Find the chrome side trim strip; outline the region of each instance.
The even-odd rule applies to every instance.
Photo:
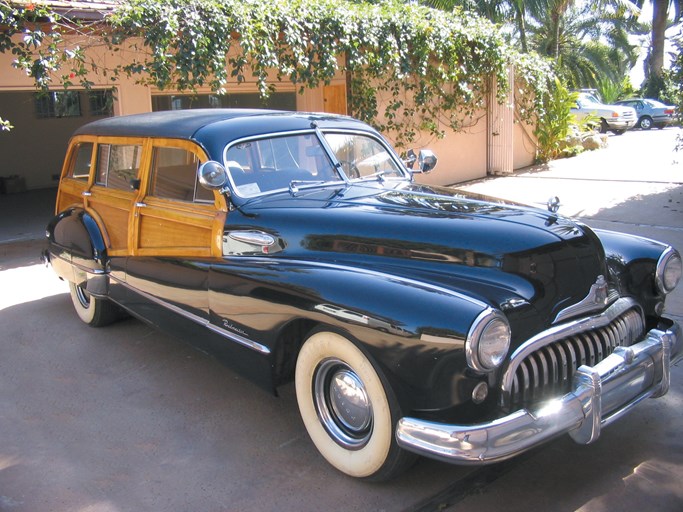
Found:
[[[605,311],[597,315],[581,318],[564,324],[558,325],[540,333],[525,342],[515,350],[510,357],[510,361],[503,374],[501,380],[502,397],[505,402],[512,392],[515,374],[520,363],[533,352],[544,346],[548,345],[554,342],[585,331],[605,326],[609,324],[616,318],[630,309],[635,308],[639,310],[642,317],[642,307],[632,298],[620,298]]]
[[[266,346],[237,334],[227,331],[209,322],[208,320],[193,314],[177,306],[138,289],[134,288],[124,281],[119,280],[112,276],[110,276],[113,280],[136,293],[155,303],[172,311],[177,314],[198,324],[234,342],[265,355],[271,354],[271,350]]]

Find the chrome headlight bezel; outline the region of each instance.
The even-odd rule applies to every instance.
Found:
[[[655,274],[655,282],[658,290],[665,295],[671,293],[677,286],[683,272],[683,261],[677,250],[670,246],[661,255],[657,263]]]
[[[486,308],[475,320],[470,328],[465,345],[466,359],[469,367],[479,372],[486,373],[496,370],[504,362],[510,347],[511,333],[509,323],[503,313],[492,308]]]

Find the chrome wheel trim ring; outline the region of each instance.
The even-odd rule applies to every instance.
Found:
[[[372,405],[365,386],[360,378],[353,369],[339,359],[331,358],[323,361],[316,370],[313,377],[313,388],[315,408],[320,422],[333,440],[342,447],[351,450],[358,450],[364,447],[369,441],[372,435],[373,417]]]
[[[75,285],[75,289],[77,298],[80,304],[84,309],[88,309],[90,307],[91,303],[90,299],[90,295],[83,287],[79,285]]]

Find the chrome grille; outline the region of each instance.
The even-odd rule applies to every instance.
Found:
[[[583,365],[593,366],[607,357],[619,346],[630,346],[642,337],[645,327],[641,313],[636,309],[630,309],[603,326],[577,333],[543,346],[527,355],[519,364],[515,372],[511,392],[511,405],[515,407],[564,394],[570,390],[573,377],[579,367]]]

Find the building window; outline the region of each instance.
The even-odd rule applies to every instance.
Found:
[[[90,113],[91,116],[111,116],[113,113],[113,95],[111,90],[93,90],[88,92]]]
[[[204,108],[266,108],[291,111],[296,111],[296,92],[291,92],[271,93],[268,99],[264,99],[257,93],[245,93],[218,95],[214,94],[180,95],[156,95],[152,97],[152,111],[159,111]]]
[[[82,114],[81,110],[80,93],[77,91],[62,91],[58,92],[35,93],[35,102],[36,114],[38,118],[51,118],[80,117]]]

